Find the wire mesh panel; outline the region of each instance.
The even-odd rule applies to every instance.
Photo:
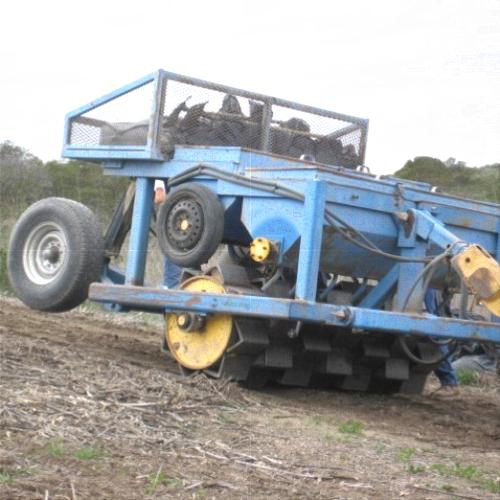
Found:
[[[165,102],[160,135],[164,148],[167,143],[190,145],[210,145],[233,146],[256,148],[260,147],[262,116],[257,113],[258,107],[262,108],[263,104],[237,95],[184,83],[169,79],[165,87]]]
[[[85,150],[86,157],[99,158],[170,158],[176,145],[217,146],[231,146],[255,149],[310,161],[353,168],[363,163],[366,138],[366,120],[208,82],[161,71],[116,91],[77,111],[68,120],[65,147],[66,156],[77,157]]]
[[[169,77],[164,86],[164,112],[161,122],[160,141],[164,152],[172,149],[174,144],[195,145],[213,145],[236,146],[268,151],[279,154],[311,161],[350,167],[355,167],[363,162],[362,129],[364,125],[360,123],[338,118],[326,111],[321,114],[301,110],[299,105],[293,106],[277,104],[278,100],[217,85],[192,84]]]
[[[359,165],[362,161],[360,157],[360,129],[344,121],[281,106],[273,106],[269,138],[269,150],[276,153],[322,163],[351,167]]]
[[[107,102],[88,112],[71,119],[69,131],[69,144],[73,146],[83,146],[87,147],[98,146],[146,146],[150,123],[149,117],[153,96],[153,85],[151,81],[150,83],[136,89],[114,100]]]

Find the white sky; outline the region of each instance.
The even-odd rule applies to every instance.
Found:
[[[500,161],[500,0],[366,0],[250,1],[86,0],[46,1],[8,0],[3,3],[0,36],[0,141],[8,139],[46,160],[60,158],[64,113],[159,68],[371,119],[366,162],[375,173],[391,173],[416,155],[429,155],[445,159],[452,156],[474,166]]]

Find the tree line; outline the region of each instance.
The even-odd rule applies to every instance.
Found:
[[[113,210],[127,185],[128,180],[123,178],[103,175],[100,165],[77,160],[44,162],[25,149],[7,141],[0,144],[0,209],[4,218],[22,210],[34,202],[42,198],[52,196],[65,197],[77,200],[87,205],[101,216],[107,216]]]
[[[471,199],[500,203],[500,163],[492,164],[477,168],[469,167],[462,165],[447,165],[439,159],[425,156],[421,156],[409,161],[393,175],[400,178],[426,182],[434,186],[438,186],[443,192]]]

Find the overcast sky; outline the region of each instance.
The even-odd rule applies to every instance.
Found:
[[[370,119],[366,164],[376,173],[389,173],[401,167],[407,159],[423,154],[446,159],[451,156],[475,166],[500,161],[500,0],[429,0],[229,1],[170,1],[134,0],[36,1],[8,0],[3,3],[0,36],[0,142],[7,139],[25,147],[44,160],[60,158],[64,113],[159,68]]]

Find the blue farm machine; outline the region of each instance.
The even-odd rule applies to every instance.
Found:
[[[19,219],[11,237],[8,265],[12,285],[19,298],[31,308],[55,312],[71,309],[88,298],[117,311],[145,311],[165,315],[164,349],[187,374],[198,370],[258,387],[269,382],[300,386],[316,385],[356,390],[421,392],[428,373],[464,342],[500,343],[500,212],[499,205],[448,196],[426,183],[372,175],[364,165],[368,120],[362,119],[159,70],[67,114],[65,123],[63,157],[102,163],[105,173],[132,179],[104,237],[91,210],[69,199],[49,198],[35,203]],[[178,287],[144,286],[155,180],[164,180],[169,194],[157,211],[155,233],[164,257],[184,270]],[[438,296],[441,308],[426,310],[423,301],[429,292]],[[484,316],[470,315],[470,301],[483,305]],[[121,268],[113,263],[126,243],[126,264]],[[456,309],[449,307],[450,298],[455,297]]]

